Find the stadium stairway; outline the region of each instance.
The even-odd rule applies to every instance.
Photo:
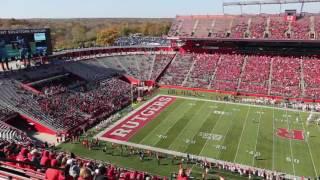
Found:
[[[239,91],[242,79],[243,74],[247,63],[248,56],[245,56],[244,59],[243,64],[241,68],[241,71],[240,76],[238,80],[237,89],[237,91]]]
[[[155,55],[152,60],[150,74],[149,72],[148,79],[151,80],[152,79],[153,69],[155,68],[153,68],[155,63],[156,55]]]
[[[190,75],[194,68],[196,62],[196,58],[194,57],[192,57],[193,61],[191,66],[184,80],[181,85],[182,86],[184,87]]]
[[[272,59],[270,65],[269,77],[268,84],[268,94],[266,95],[270,95],[271,93],[272,78],[273,68],[273,63],[274,59]]]
[[[303,60],[304,59],[300,58],[300,80],[301,94],[302,97],[305,97],[305,86],[304,75]]]
[[[176,53],[173,57],[167,64],[163,69],[155,79],[156,82],[158,82],[163,75],[172,63],[177,59],[178,53]]]
[[[221,55],[214,70],[214,74],[213,72],[211,79],[210,80],[209,86],[208,84],[208,89],[211,89],[212,83],[214,81],[217,71],[217,70],[222,58],[222,57]]]

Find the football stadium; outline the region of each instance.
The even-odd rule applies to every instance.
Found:
[[[320,12],[307,12],[305,6],[310,5],[320,9],[320,0],[262,0],[258,1],[232,1],[222,2],[222,13],[209,15],[178,15],[174,18],[155,20],[134,18],[103,20],[97,18],[71,19],[0,19],[0,179],[69,180],[110,180],[220,179],[266,179],[271,180],[288,179],[320,179]],[[261,8],[269,5],[280,7],[279,13],[264,13]],[[226,12],[231,7],[240,8],[240,13],[234,14]],[[258,7],[258,13],[250,14],[244,8]],[[282,8],[294,4],[299,8]],[[108,27],[101,30],[107,22]]]

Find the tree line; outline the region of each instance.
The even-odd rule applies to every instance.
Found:
[[[131,34],[140,33],[145,36],[162,36],[167,34],[170,28],[172,19],[160,19],[118,18],[103,18],[87,19],[84,18],[80,19],[0,19],[0,29],[9,29],[32,28],[51,28],[51,33],[52,45],[55,50],[59,50],[66,49],[83,47],[102,46],[107,46],[112,44],[119,36],[127,36]]]

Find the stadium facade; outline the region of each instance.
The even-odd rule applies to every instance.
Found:
[[[0,84],[0,101],[2,125],[1,138],[5,141],[32,143],[34,142],[20,129],[16,119],[28,129],[69,139],[80,136],[82,132],[98,125],[107,118],[114,115],[119,111],[129,106],[135,101],[143,99],[145,94],[152,94],[155,88],[183,90],[195,92],[221,93],[226,97],[257,98],[269,101],[285,102],[286,109],[292,103],[299,104],[296,109],[307,111],[319,111],[320,91],[320,61],[319,57],[320,33],[320,14],[287,14],[273,15],[263,14],[258,16],[247,15],[237,16],[226,15],[220,16],[177,16],[167,37],[172,43],[167,46],[106,47],[64,51],[50,55],[41,53],[34,57],[21,55],[19,59],[23,60],[29,59],[20,64],[6,60],[1,62],[2,70]],[[18,167],[21,171],[19,177],[31,177],[40,179],[44,178],[44,173],[38,173],[32,168],[19,164],[19,159],[15,164],[3,163],[9,169]],[[21,54],[27,47],[16,46]],[[20,147],[22,155],[27,152]],[[37,38],[43,39],[42,35],[38,34]],[[2,171],[7,176],[9,171]],[[318,175],[316,170],[312,176]],[[0,52],[4,53],[3,47]],[[29,171],[35,174],[30,175]]]

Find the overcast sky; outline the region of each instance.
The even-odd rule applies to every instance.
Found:
[[[0,18],[60,18],[101,17],[150,17],[154,18],[167,17],[173,18],[178,14],[182,15],[201,14],[222,14],[222,3],[225,2],[236,1],[234,0],[0,0],[1,3],[0,8]],[[320,12],[320,3],[314,3],[310,4],[306,4],[304,10],[310,12]],[[262,11],[266,13],[279,13],[280,6],[270,5],[262,7]],[[259,13],[259,6],[249,6],[243,8],[243,12],[252,13]],[[240,14],[240,7],[229,7],[225,9],[225,13],[236,14]],[[300,10],[300,6],[296,4],[288,6],[283,6],[282,9],[295,9]]]

